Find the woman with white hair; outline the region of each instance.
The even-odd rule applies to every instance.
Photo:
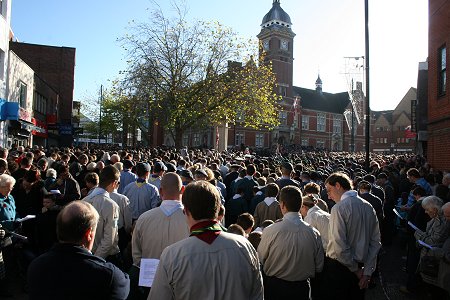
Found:
[[[11,256],[9,255],[5,255],[5,260],[4,262],[2,250],[3,251],[11,253],[11,246],[12,242],[9,236],[6,236],[5,228],[11,231],[14,229],[14,223],[18,216],[17,217],[15,202],[13,196],[10,194],[16,182],[16,180],[11,176],[7,174],[1,174],[0,177],[0,240],[1,244],[0,251],[0,297],[9,295],[8,291],[8,285],[6,281],[7,271],[6,266],[10,266],[9,265],[8,261]]]
[[[17,219],[16,207],[14,199],[11,193],[16,182],[16,180],[11,176],[3,173],[0,177],[0,224],[4,227],[9,230],[13,230],[14,221]]]
[[[414,235],[417,241],[421,241],[427,244],[433,248],[442,247],[444,243],[449,236],[450,230],[450,224],[445,217],[442,210],[443,202],[439,197],[433,196],[427,196],[422,202],[422,207],[424,208],[425,212],[431,219],[427,224],[426,232],[417,229]],[[419,270],[424,281],[428,284],[434,300],[440,298],[441,292],[436,289],[437,274],[430,274],[424,270],[424,265],[429,261],[424,258],[426,256],[434,256],[428,247],[423,247],[421,251],[421,260],[419,264]]]
[[[442,245],[448,236],[449,232],[449,225],[446,220],[443,214],[442,209],[443,201],[439,197],[433,196],[429,196],[424,198],[422,202],[422,207],[424,208],[425,212],[431,219],[427,224],[427,227],[425,232],[418,229],[416,230],[414,235],[416,240],[420,240],[426,243],[426,244],[438,247],[442,246]],[[425,255],[427,251],[425,247],[422,251],[421,256]]]

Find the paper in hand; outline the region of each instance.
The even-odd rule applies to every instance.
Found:
[[[140,264],[139,281],[138,286],[151,287],[153,283],[153,282],[159,262],[159,260],[157,259],[146,259],[142,258]]]
[[[419,230],[419,228],[409,221],[408,220],[408,225],[413,229],[415,230]]]
[[[418,243],[423,246],[427,248],[431,249],[434,248],[430,245],[426,243],[421,240],[418,240]]]
[[[404,219],[396,209],[394,208],[393,210],[396,215],[401,219]]]
[[[32,219],[36,218],[36,215],[28,215],[23,218],[19,219],[18,219],[15,221],[22,222]]]

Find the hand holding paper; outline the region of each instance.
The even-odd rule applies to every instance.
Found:
[[[394,208],[393,210],[396,215],[401,219],[404,219],[396,209]]]
[[[418,243],[423,246],[429,249],[433,249],[434,248],[430,245],[422,241],[423,240],[418,240]]]
[[[413,229],[415,230],[419,230],[419,228],[409,221],[408,220],[408,225]]]
[[[25,218],[17,219],[18,222],[22,222],[32,219],[36,218],[36,215],[28,215],[24,217]]]
[[[159,260],[157,259],[146,259],[142,258],[140,264],[139,281],[138,285],[140,286],[151,287],[154,279],[159,262]]]

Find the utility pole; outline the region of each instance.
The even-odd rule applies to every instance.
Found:
[[[102,114],[102,110],[103,92],[103,85],[101,85],[100,92],[99,104],[100,108],[99,111],[99,128],[98,143],[100,146],[101,140],[101,128]]]
[[[370,121],[371,117],[370,108],[370,101],[369,103],[370,95],[370,74],[369,69],[370,71],[369,42],[369,13],[368,0],[365,0],[365,53],[366,89],[366,136],[365,143],[366,147],[366,151],[365,166],[366,170],[369,171],[370,163]]]

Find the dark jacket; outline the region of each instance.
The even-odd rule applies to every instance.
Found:
[[[58,190],[61,192],[61,196],[57,200],[57,205],[59,205],[63,206],[71,202],[72,201],[81,199],[81,194],[79,185],[77,181],[70,175],[68,178],[64,179],[63,183],[60,186],[57,181],[50,186],[50,190]]]
[[[33,261],[29,267],[28,272],[29,299],[106,299],[126,299],[129,292],[129,277],[119,269],[112,264],[99,257],[94,256],[86,249],[80,246],[68,244],[57,244],[48,252],[40,256]]]
[[[367,201],[371,204],[374,209],[376,213],[379,224],[383,221],[384,217],[383,207],[383,203],[381,199],[377,196],[371,193],[362,193],[364,194],[360,194],[360,197]]]

